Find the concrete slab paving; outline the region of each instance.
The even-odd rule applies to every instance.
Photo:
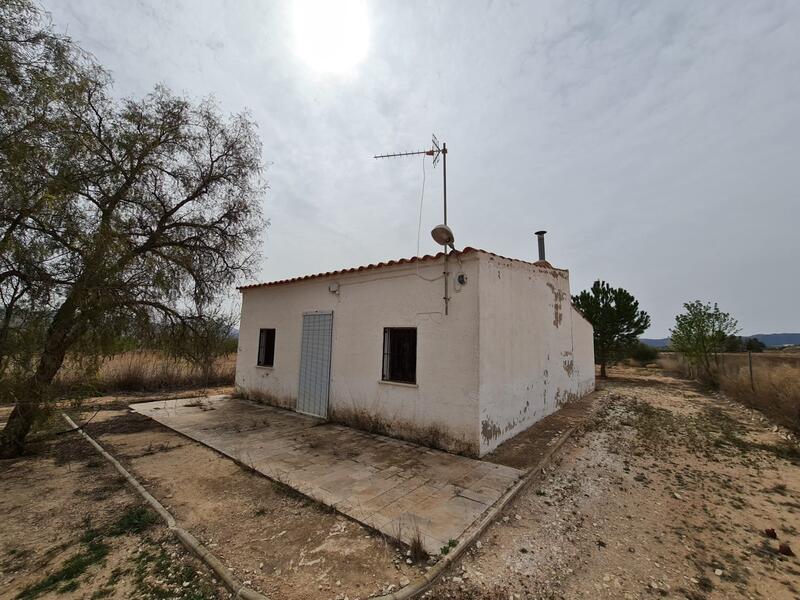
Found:
[[[435,554],[452,539],[456,539],[512,486],[525,472],[514,468],[460,456],[330,423],[316,418],[227,396],[202,397],[131,404],[133,410],[249,466],[389,536],[409,544],[418,532],[427,552]]]

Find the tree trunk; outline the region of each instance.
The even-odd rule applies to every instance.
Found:
[[[31,402],[27,401],[17,402],[11,413],[5,427],[0,435],[0,459],[12,458],[21,455],[24,450],[24,444],[35,418],[36,410]]]
[[[7,363],[7,358],[9,354],[7,347],[7,343],[11,326],[12,319],[16,302],[23,296],[14,292],[6,304],[0,329],[0,375],[4,374]]]
[[[600,363],[600,378],[605,379],[607,378],[606,367],[606,362],[604,361]]]
[[[21,455],[24,450],[25,440],[36,418],[40,413],[47,398],[47,390],[61,367],[67,351],[76,338],[76,310],[74,301],[69,297],[57,311],[47,333],[42,354],[34,374],[19,389],[19,396],[7,423],[0,436],[0,459],[11,458]]]

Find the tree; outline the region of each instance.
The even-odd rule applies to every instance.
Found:
[[[721,311],[716,303],[705,303],[698,300],[684,304],[684,312],[676,316],[675,326],[670,330],[671,336],[670,344],[672,349],[684,356],[693,374],[712,385],[717,386],[718,354],[725,351],[729,336],[735,335],[738,331],[738,322],[727,313]]]
[[[47,15],[28,0],[4,0],[0,5],[0,312],[0,374],[14,359],[10,354],[17,354],[19,340],[29,341],[41,325],[42,307],[47,305],[52,284],[41,266],[55,249],[49,240],[25,227],[25,220],[38,211],[58,211],[55,194],[63,181],[57,169],[58,159],[71,151],[64,136],[57,135],[66,125],[69,98],[80,97],[87,88],[103,81],[106,75],[67,38],[53,34]]]
[[[186,360],[201,373],[205,385],[208,386],[215,366],[219,358],[231,352],[231,343],[236,317],[217,308],[212,310],[198,314],[194,318],[168,323],[161,331],[161,342],[157,345],[172,356]]]
[[[0,437],[0,457],[16,456],[23,451],[25,438],[47,400],[51,384],[69,352],[132,321],[177,323],[193,316],[254,265],[256,239],[266,224],[261,215],[261,146],[253,123],[245,113],[225,119],[211,100],[195,104],[160,87],[142,99],[115,100],[108,95],[108,78],[65,38],[59,38],[42,25],[42,14],[25,0],[12,1],[12,14],[0,14],[0,65],[3,88],[0,92],[0,118],[15,111],[5,100],[25,93],[42,100],[41,112],[20,118],[15,126],[0,125],[0,162],[11,156],[14,167],[0,166],[0,241],[3,245],[3,286],[14,280],[25,289],[15,303],[35,307],[49,316],[34,366],[17,388],[14,408]],[[57,50],[28,51],[31,43],[54,44]],[[26,68],[32,51],[39,70]],[[38,75],[62,71],[55,81]]]
[[[753,337],[745,339],[744,346],[744,351],[748,352],[759,353],[763,352],[766,348],[766,345],[757,338]]]
[[[725,340],[723,344],[723,351],[727,353],[739,353],[744,351],[744,341],[742,337],[734,335],[728,335]]]
[[[766,347],[761,341],[754,337],[745,337],[733,335],[732,334],[727,336],[724,344],[724,352],[729,353],[756,352],[755,353],[763,352]]]
[[[607,378],[607,364],[621,355],[626,349],[636,342],[638,338],[650,326],[650,316],[639,308],[638,301],[627,291],[622,288],[612,288],[607,282],[596,280],[590,290],[585,290],[573,298],[573,303],[589,321],[594,329],[595,362],[600,365],[600,377]]]
[[[628,348],[627,355],[642,365],[645,365],[654,361],[658,358],[659,353],[658,349],[638,340]]]

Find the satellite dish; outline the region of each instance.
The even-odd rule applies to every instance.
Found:
[[[452,249],[454,242],[454,235],[452,230],[446,225],[442,224],[436,226],[431,232],[432,238],[439,244],[443,246],[450,246]]]

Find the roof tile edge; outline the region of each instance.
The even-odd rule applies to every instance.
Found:
[[[404,258],[332,271],[313,274],[291,278],[247,285],[239,286],[237,290],[242,291],[257,288],[294,283],[334,276],[348,274],[406,264],[436,260],[443,256],[445,252],[440,252],[434,255],[427,254],[419,257]],[[559,271],[565,271],[565,269],[559,269],[544,261],[533,262],[505,257],[485,250],[468,246],[457,252],[461,256],[477,253],[481,253],[502,259],[526,264],[537,267]]]

